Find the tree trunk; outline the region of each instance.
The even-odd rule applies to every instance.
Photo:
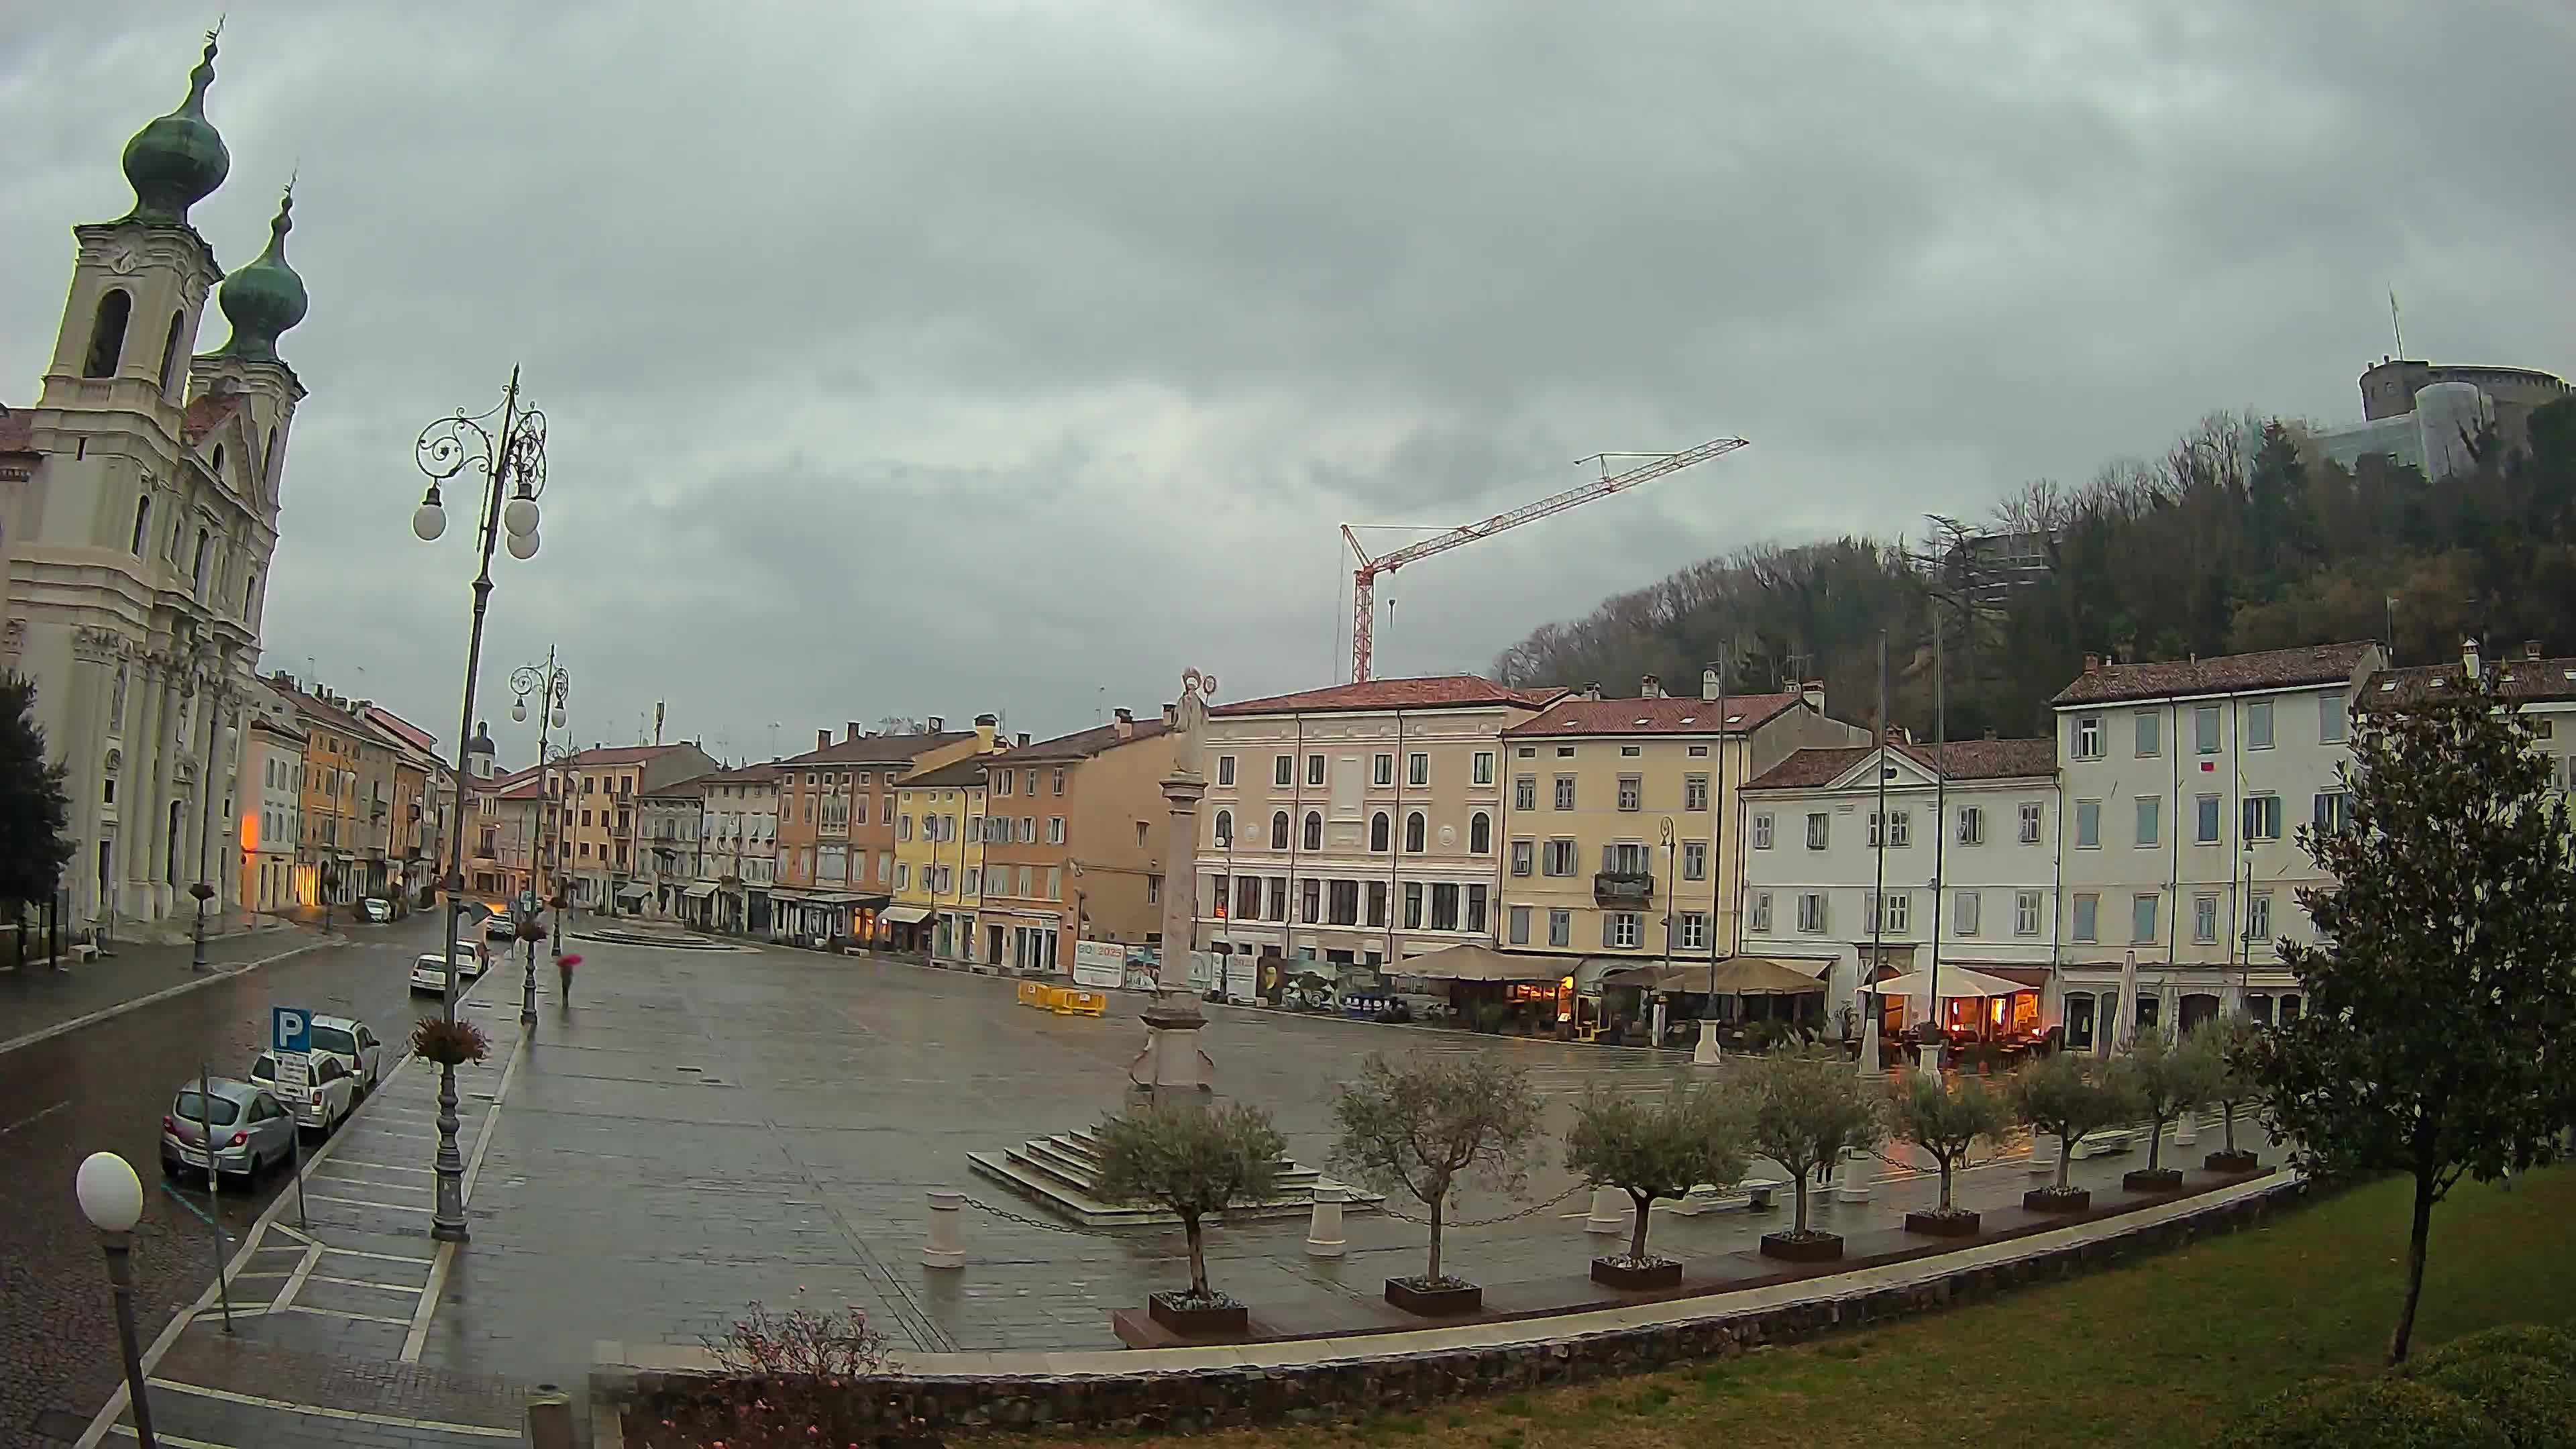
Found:
[[[1429,1203],[1429,1247],[1426,1284],[1436,1284],[1442,1273],[1441,1260],[1443,1225],[1443,1204],[1445,1193]]]
[[[2167,1119],[2157,1117],[2151,1119],[2150,1151],[2148,1167],[2149,1172],[2160,1169],[2160,1152]]]
[[[1802,1234],[1808,1230],[1810,1190],[1807,1171],[1801,1170],[1796,1173],[1795,1208],[1794,1232]]]
[[[1631,1233],[1630,1256],[1632,1260],[1641,1260],[1645,1257],[1652,1196],[1638,1194],[1631,1191],[1636,1216]]]
[[[1188,1250],[1192,1280],[1192,1293],[1203,1298],[1209,1293],[1205,1261],[1201,1220],[1198,1213],[1184,1213],[1182,1218]]]
[[[2224,1150],[2231,1155],[2237,1151],[2233,1131],[2235,1104],[2231,1101],[2221,1103],[2223,1144]]]
[[[2393,1335],[2388,1362],[2392,1366],[2403,1363],[2408,1355],[2412,1329],[2420,1297],[2428,1243],[2430,1218],[2434,1203],[2432,1170],[2419,1167],[2415,1175],[2415,1192],[2411,1222],[2406,1291],[2400,1317]]]
[[[2062,1192],[2069,1190],[2071,1183],[2072,1148],[2079,1136],[2071,1131],[2061,1131],[2056,1134],[2061,1137],[2061,1151],[2058,1163],[2055,1186],[2057,1191]]]
[[[1939,1212],[1946,1214],[1953,1210],[1953,1159],[1946,1155],[1938,1157],[1940,1173]]]

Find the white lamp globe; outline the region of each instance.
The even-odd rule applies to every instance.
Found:
[[[134,1170],[122,1157],[110,1151],[99,1151],[84,1160],[76,1173],[76,1195],[85,1217],[101,1232],[120,1233],[131,1231],[141,1217],[144,1204],[143,1188]]]
[[[537,534],[532,531],[525,533],[512,533],[507,540],[506,547],[512,557],[523,561],[532,558],[539,550],[539,539]]]
[[[506,532],[512,536],[533,535],[539,526],[539,505],[534,497],[523,494],[510,500],[504,507],[503,520]]]
[[[413,515],[412,525],[417,538],[425,542],[435,541],[443,535],[445,524],[443,508],[434,499],[420,504]]]
[[[565,726],[567,718],[566,711],[559,706],[551,712],[551,725],[558,728]]]
[[[514,722],[524,722],[527,717],[525,702],[521,699],[514,702],[511,713],[511,717]]]

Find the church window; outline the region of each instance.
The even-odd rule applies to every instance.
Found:
[[[178,388],[181,370],[183,331],[186,318],[185,311],[173,312],[166,335],[162,363],[162,390],[166,395],[175,393]]]
[[[197,538],[192,571],[193,586],[202,593],[206,579],[212,544],[210,532],[200,528]]]
[[[146,494],[138,498],[134,519],[131,547],[131,552],[139,556],[146,542],[151,498]]]
[[[210,471],[219,483],[223,480],[226,458],[226,451],[222,444],[218,444],[212,452]]]
[[[100,299],[95,314],[83,376],[91,378],[113,377],[120,361],[131,310],[131,298],[128,292],[121,288],[108,290]]]

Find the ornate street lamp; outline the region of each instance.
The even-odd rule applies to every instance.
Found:
[[[499,408],[478,415],[456,414],[428,425],[416,440],[416,464],[431,481],[413,517],[413,531],[423,542],[437,541],[447,526],[439,484],[472,470],[481,472],[484,486],[478,514],[479,571],[472,585],[471,623],[457,748],[455,818],[464,821],[472,769],[469,753],[494,548],[505,540],[510,556],[526,561],[538,551],[539,498],[545,487],[546,415],[520,403],[518,369],[514,367]],[[464,1164],[457,1140],[459,1121],[453,1065],[442,1065],[434,1163],[436,1190],[431,1236],[446,1242],[468,1238],[463,1201]],[[451,832],[446,886],[448,897],[442,1020],[454,1022],[464,893],[463,829]]]
[[[529,885],[520,900],[513,903],[514,940],[523,944],[522,1026],[532,1031],[537,1022],[534,965],[535,947],[527,932],[539,921],[546,894],[539,884],[539,871],[546,859],[546,819],[553,803],[546,790],[552,746],[548,742],[549,729],[566,724],[569,675],[557,661],[556,651],[551,648],[545,666],[525,665],[513,671],[510,679],[515,698],[510,715],[515,722],[526,722],[530,697],[538,699],[539,747],[537,753],[539,790],[536,853],[531,865]],[[561,955],[558,919],[548,933],[555,936],[554,954]]]

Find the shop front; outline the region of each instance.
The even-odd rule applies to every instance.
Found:
[[[889,949],[908,953],[929,951],[933,933],[929,926],[932,913],[928,908],[908,905],[890,905],[879,912],[876,917],[880,942]]]

